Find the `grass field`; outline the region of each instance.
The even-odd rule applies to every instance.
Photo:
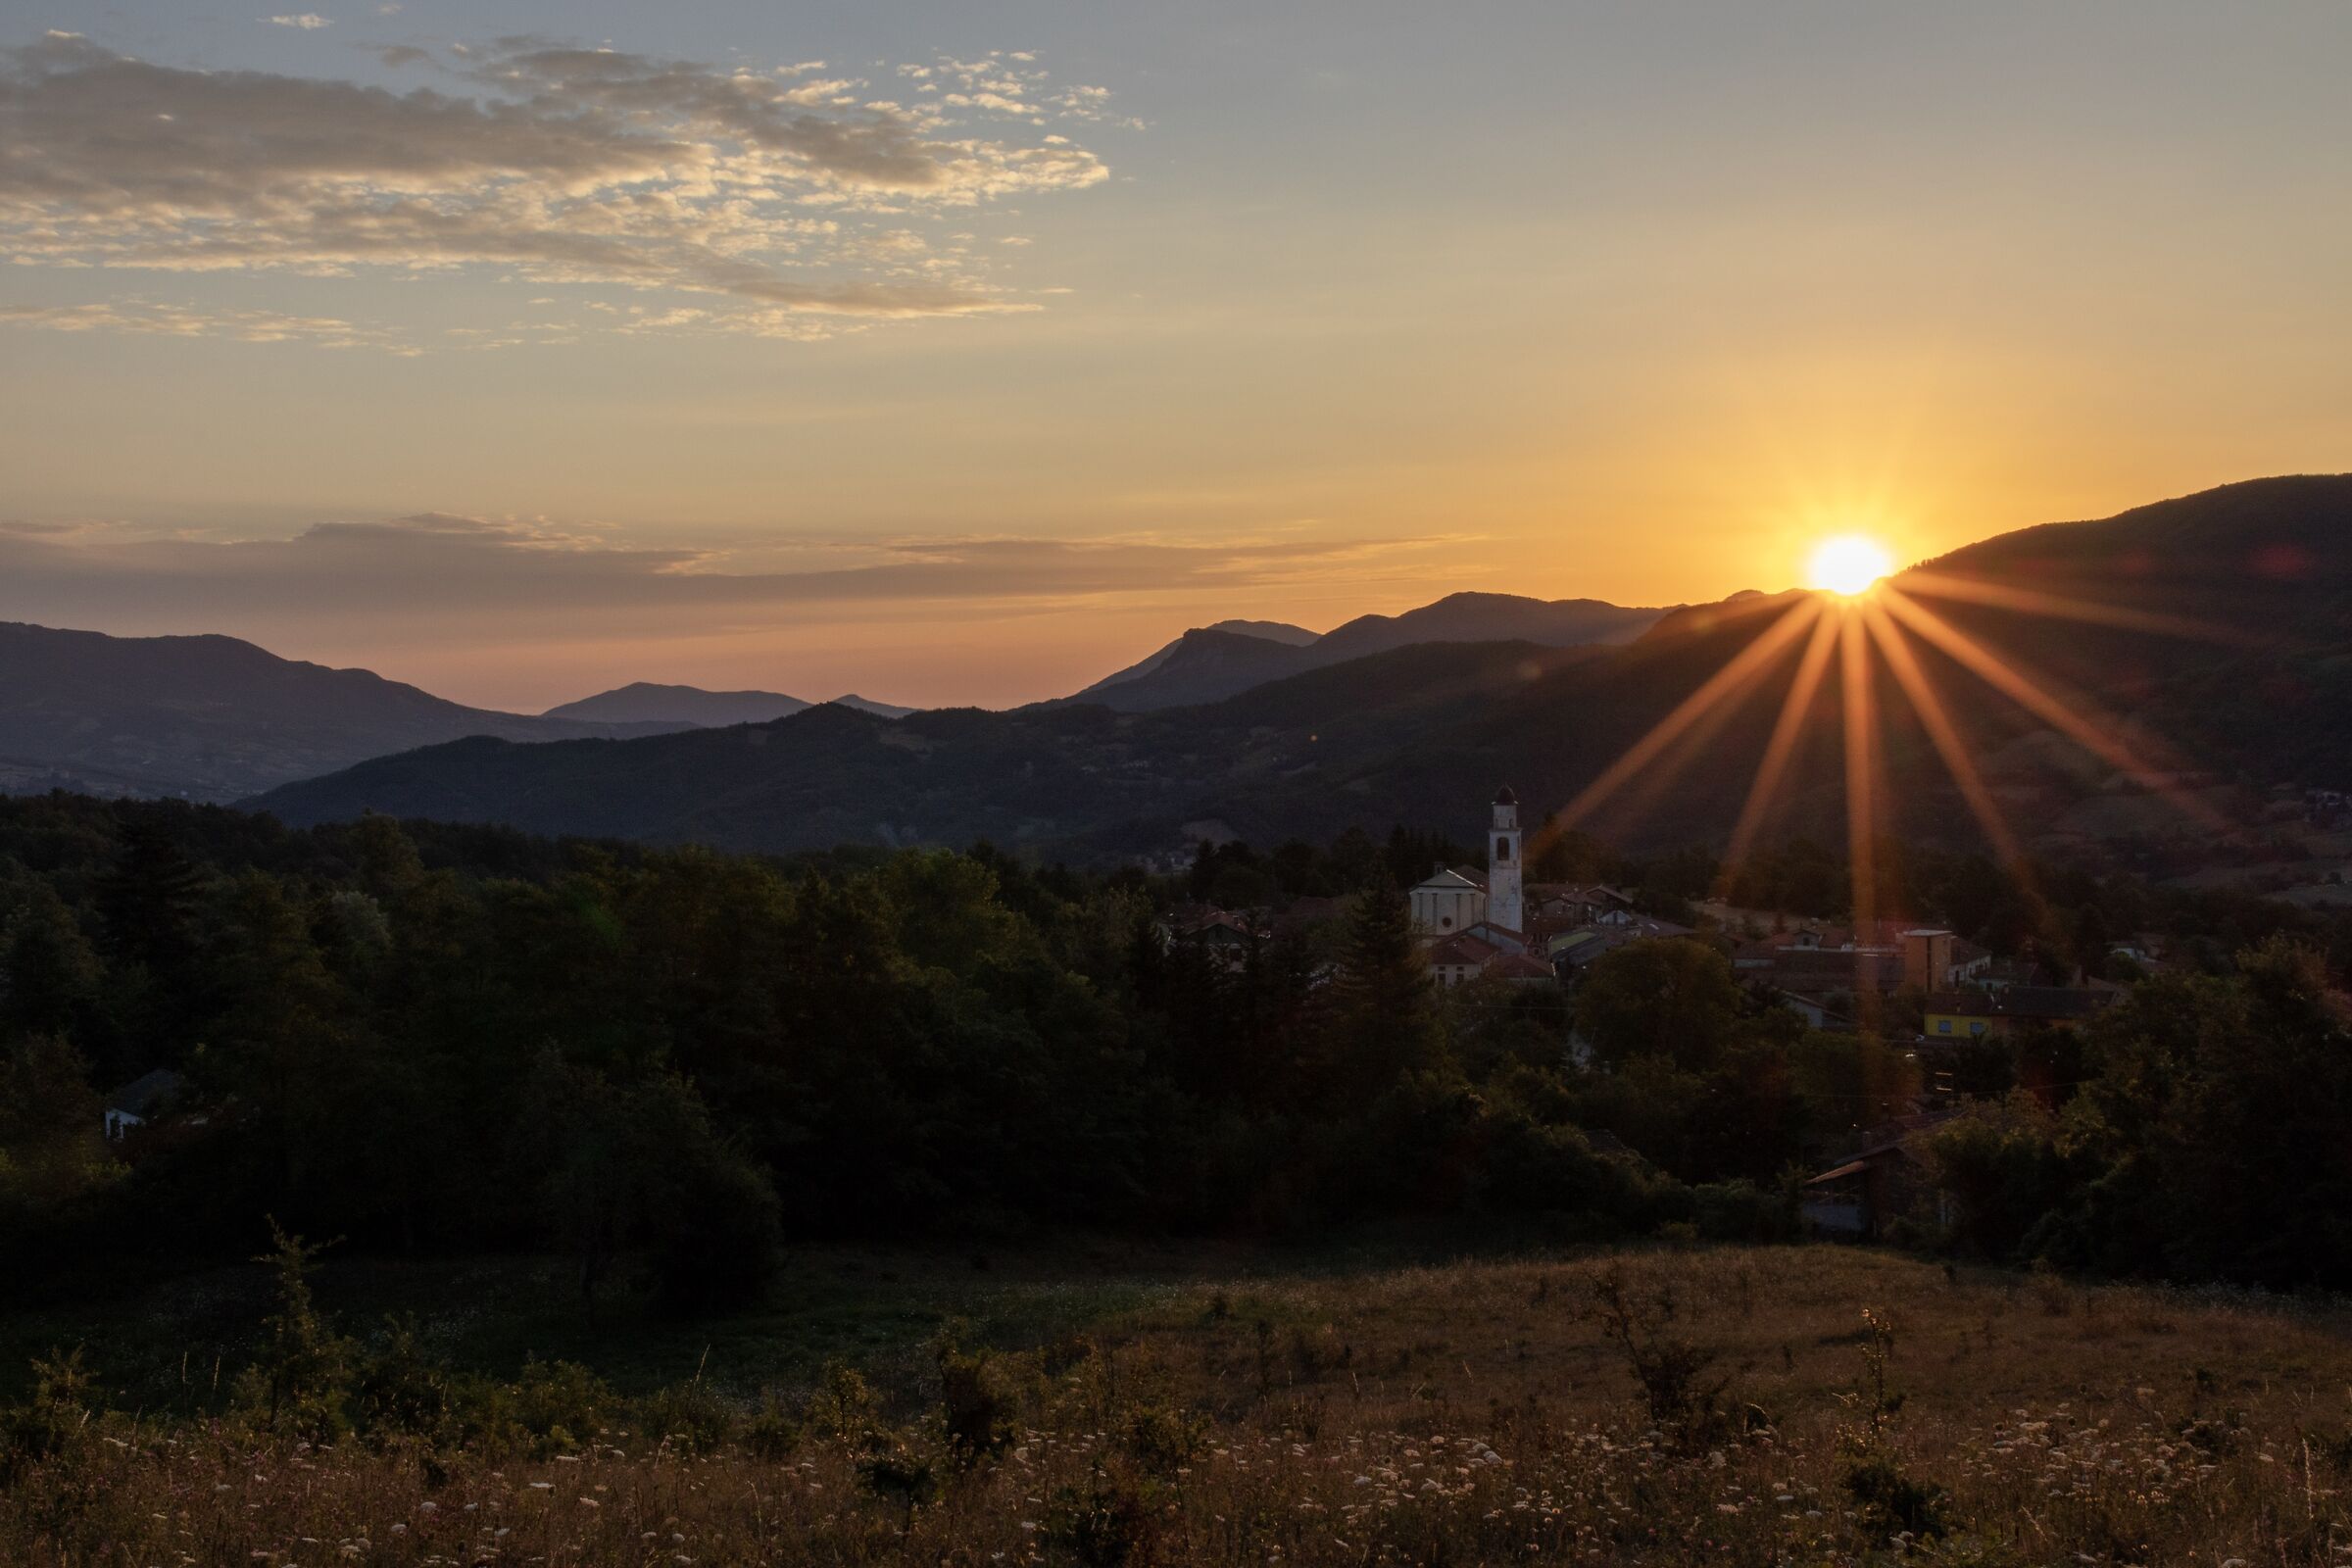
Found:
[[[19,1461],[0,1494],[0,1562],[17,1563],[1456,1563],[1529,1561],[2325,1564],[2352,1560],[2352,1320],[2337,1308],[1944,1268],[1881,1252],[1818,1248],[1694,1250],[1402,1267],[1156,1253],[1037,1260],[808,1255],[774,1310],[699,1330],[627,1320],[558,1331],[557,1281],[498,1272],[408,1277],[429,1339],[460,1360],[590,1347],[623,1387],[703,1374],[689,1397],[602,1404],[538,1434],[473,1449],[406,1437],[300,1445],[230,1415],[101,1417],[52,1457]],[[186,1324],[165,1300],[123,1305],[113,1365],[161,1365],[135,1323]],[[352,1273],[321,1292],[324,1302],[384,1286]],[[61,1326],[16,1319],[16,1341]]]

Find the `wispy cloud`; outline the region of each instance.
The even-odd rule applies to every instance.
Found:
[[[115,625],[149,621],[257,629],[283,622],[291,612],[318,619],[393,615],[424,624],[454,615],[503,623],[573,626],[582,614],[643,630],[701,627],[711,613],[749,617],[818,613],[830,607],[964,603],[1003,606],[1198,593],[1213,603],[1238,590],[1361,577],[1426,542],[1250,537],[1196,543],[1146,535],[1085,542],[1014,537],[911,538],[880,543],[800,538],[763,544],[756,559],[768,569],[743,569],[750,558],[724,551],[636,548],[586,530],[536,522],[425,514],[387,520],[321,522],[291,538],[235,542],[139,535],[121,526],[72,527],[47,522],[0,532],[0,617]]]
[[[475,268],[530,285],[611,285],[706,297],[695,309],[786,336],[784,317],[876,319],[1035,309],[988,275],[989,248],[964,235],[929,238],[912,229],[931,216],[1102,182],[1104,162],[1050,125],[1094,118],[1085,98],[1055,100],[1032,65],[980,62],[938,68],[956,99],[897,106],[812,62],[771,70],[710,66],[514,36],[439,57],[405,47],[381,56],[392,67],[430,68],[452,84],[395,92],[355,82],[248,71],[198,71],[135,60],[75,34],[52,32],[35,44],[0,52],[0,251],[20,265],[182,271],[290,270],[323,276]],[[325,24],[309,13],[269,19],[295,27]]]
[[[309,30],[320,29],[332,25],[331,20],[316,13],[297,14],[272,16],[266,19],[271,24]]]
[[[407,356],[420,352],[392,331],[332,318],[303,317],[257,310],[208,310],[130,299],[117,302],[59,306],[0,305],[0,324],[69,332],[115,331],[174,336],[225,336],[252,343],[305,342],[330,348],[373,348]]]

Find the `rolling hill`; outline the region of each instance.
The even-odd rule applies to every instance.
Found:
[[[812,707],[805,700],[766,691],[710,691],[689,686],[636,682],[544,710],[544,717],[601,722],[656,722],[710,727],[764,722]]]
[[[1100,704],[1125,712],[1207,704],[1290,675],[1421,643],[1523,642],[1551,647],[1620,644],[1638,637],[1667,612],[1620,607],[1589,599],[1546,601],[1508,595],[1463,592],[1396,615],[1364,615],[1318,636],[1281,623],[1229,621],[1190,631],[1145,660],[1062,701]]]
[[[167,794],[213,802],[227,801],[391,752],[478,735],[515,742],[652,734],[675,725],[587,723],[476,710],[369,673],[281,659],[252,644],[222,636],[125,637],[0,622],[0,788],[16,793],[56,787],[105,794]]]
[[[1566,802],[1797,603],[1797,596],[1748,596],[1665,615],[1623,647],[1560,649],[1534,643],[1416,643],[1275,679],[1216,703],[1124,713],[1096,704],[916,713],[892,725],[832,706],[757,726],[628,741],[525,747],[485,738],[385,759],[270,793],[254,804],[299,822],[378,811],[776,851],[853,842],[959,844],[980,837],[1084,855],[1170,845],[1186,823],[1214,819],[1259,842],[1404,821],[1457,826],[1496,779],[1541,807]],[[1900,578],[1908,595],[2072,703],[2128,716],[2144,751],[2233,810],[2271,785],[2352,779],[2351,476],[2257,481],[2088,522],[2006,535],[1950,555]],[[1918,660],[2002,805],[2032,834],[2106,842],[2174,831],[2143,780],[2122,778],[1932,646]],[[1720,717],[1661,757],[1591,824],[1636,846],[1723,839],[1738,812],[1797,661],[1793,644]],[[1903,692],[1881,665],[1866,687],[1880,715],[1887,825],[1933,837],[1968,837],[1968,819]],[[1841,693],[1828,681],[1795,748],[1775,831],[1842,831]],[[1951,584],[2082,600],[2107,619],[1999,606],[1950,594]],[[2194,636],[2142,623],[2144,615],[2195,616]]]
[[[656,724],[665,728],[711,727],[766,722],[817,705],[783,694],[757,690],[715,692],[690,686],[638,682],[545,710],[544,717],[608,723]],[[833,703],[885,717],[900,717],[915,710],[877,702],[852,694],[832,699]]]

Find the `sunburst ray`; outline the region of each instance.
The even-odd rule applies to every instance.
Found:
[[[1838,641],[1838,617],[1823,612],[1815,618],[1813,634],[1802,655],[1734,829],[1719,875],[1718,895],[1727,896],[1731,880],[1749,853],[1796,745]]]
[[[1972,603],[2025,613],[2224,644],[2251,646],[2260,641],[2245,632],[2209,621],[2108,605],[2036,590],[2031,590],[1914,568],[1901,576],[1904,589],[1937,598]]]
[[[2004,863],[2021,875],[2025,868],[2025,857],[1941,700],[1933,687],[1903,632],[1883,607],[1875,603],[1865,606],[1864,618],[1881,654],[1962,795],[1965,804],[1981,823]]]
[[[1571,828],[1659,756],[1661,752],[1744,681],[1781,654],[1820,612],[1819,601],[1809,598],[1796,603],[1690,695],[1572,800],[1551,825],[1555,833]]]
[[[2210,807],[2173,786],[2111,732],[2120,725],[2093,705],[2077,696],[2080,712],[2048,692],[2025,667],[1996,654],[1890,585],[1881,585],[1880,598],[1904,624],[2023,708],[2207,827],[2226,830],[2230,823]]]

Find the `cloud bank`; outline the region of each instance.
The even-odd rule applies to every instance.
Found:
[[[1020,538],[909,539],[871,544],[804,543],[789,548],[812,563],[807,569],[746,570],[724,552],[634,547],[540,525],[441,514],[318,524],[289,539],[240,542],[128,536],[112,525],[0,523],[0,617],[115,628],[174,626],[236,631],[283,618],[294,606],[307,617],[431,621],[454,614],[516,626],[582,623],[702,627],[707,616],[813,617],[849,609],[867,615],[891,605],[1070,603],[1128,594],[1204,594],[1366,575],[1374,559],[1419,543],[1286,539],[1181,542],[1141,538],[1081,542]]]
[[[1033,308],[992,281],[969,235],[928,236],[916,224],[1002,199],[1083,188],[1106,178],[1104,163],[1064,131],[1107,117],[1100,88],[1053,89],[1042,71],[1018,56],[914,67],[891,84],[906,101],[874,97],[868,82],[804,63],[766,70],[699,64],[517,37],[441,54],[402,46],[380,53],[388,70],[429,73],[432,85],[392,87],[252,71],[199,71],[141,61],[68,32],[0,54],[0,256],[22,266],[176,272],[281,270],[327,276],[482,269],[534,285],[611,285],[703,297],[704,328],[715,314],[732,329],[803,336],[806,317],[875,319]],[[268,20],[308,26],[309,15]]]

